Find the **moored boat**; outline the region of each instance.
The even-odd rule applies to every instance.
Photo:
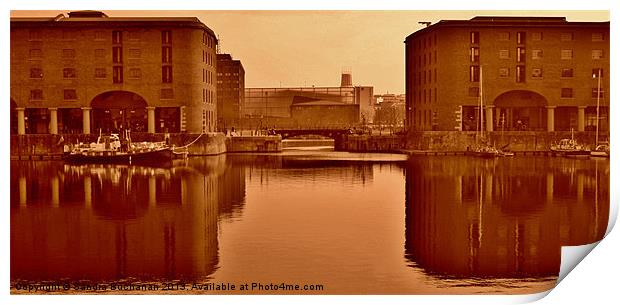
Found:
[[[610,149],[608,144],[600,144],[594,149],[596,150],[591,151],[590,154],[593,157],[598,157],[609,158],[610,154]]]
[[[578,144],[576,140],[572,139],[562,139],[557,143],[551,145],[550,150],[557,155],[562,156],[589,156],[590,152],[585,146]]]
[[[162,142],[152,142],[132,143],[128,142],[126,145],[122,145],[118,134],[100,135],[96,143],[84,144],[80,144],[64,155],[64,161],[70,163],[103,163],[126,164],[156,164],[170,162],[173,157],[173,152],[172,148]]]

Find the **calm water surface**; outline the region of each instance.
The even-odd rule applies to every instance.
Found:
[[[54,162],[11,161],[11,278],[13,283],[57,281],[100,283],[119,281],[160,282],[170,280],[203,283],[251,283],[322,284],[324,291],[304,291],[291,293],[356,294],[413,294],[532,293],[549,289],[554,285],[559,271],[561,246],[591,243],[602,238],[607,226],[609,206],[609,161],[538,157],[518,157],[490,160],[459,156],[418,157],[384,154],[362,154],[297,149],[278,154],[232,154],[193,159],[170,168],[100,165],[77,166]]]

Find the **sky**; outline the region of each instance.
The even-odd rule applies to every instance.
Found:
[[[197,17],[219,36],[221,52],[230,54],[241,61],[246,71],[246,87],[338,86],[343,68],[352,71],[354,85],[373,86],[375,94],[392,93],[404,93],[404,40],[406,36],[422,28],[420,21],[436,22],[447,19],[469,19],[475,16],[493,15],[498,16],[566,16],[568,21],[609,21],[609,11],[401,11],[264,11],[209,11],[205,10],[175,11],[103,10],[109,17],[146,16],[184,16]],[[32,16],[52,17],[69,11],[20,11],[12,10],[11,17]]]

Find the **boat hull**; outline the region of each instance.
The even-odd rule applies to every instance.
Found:
[[[583,157],[590,156],[590,151],[586,150],[552,150],[553,153],[558,156],[575,157]]]
[[[74,153],[65,156],[64,161],[70,163],[78,163],[82,164],[87,163],[116,164],[155,164],[170,163],[174,154],[170,148],[165,148],[151,151],[130,153],[110,152],[112,151],[96,152]]]

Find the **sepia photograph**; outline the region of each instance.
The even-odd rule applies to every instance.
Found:
[[[600,10],[433,10],[10,10],[10,123],[10,204],[10,295],[437,295],[531,295],[552,290],[561,278],[562,247],[595,244],[606,236],[610,215],[610,11]]]

